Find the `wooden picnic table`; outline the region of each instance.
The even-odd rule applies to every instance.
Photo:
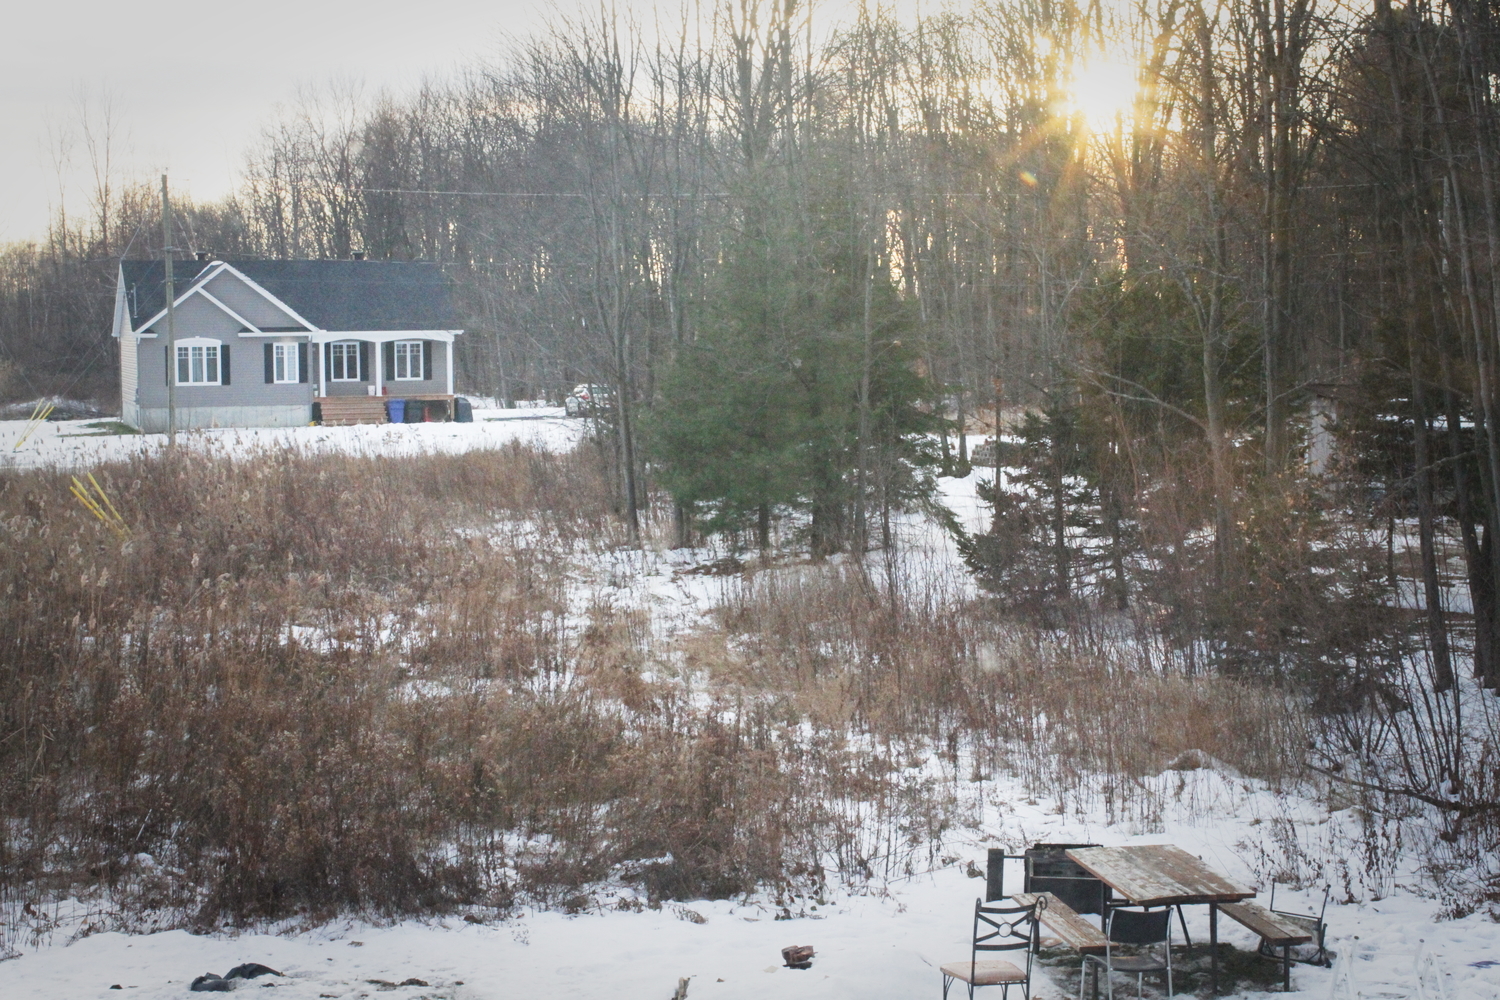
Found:
[[[1204,865],[1198,858],[1173,845],[1142,845],[1126,847],[1099,847],[1067,850],[1067,856],[1131,903],[1140,906],[1209,905],[1210,922],[1211,984],[1215,995],[1219,989],[1217,942],[1218,905],[1236,903],[1256,895],[1254,891],[1241,887]]]

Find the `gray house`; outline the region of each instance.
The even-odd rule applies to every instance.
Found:
[[[167,355],[164,262],[124,260],[120,267],[112,329],[120,344],[122,420],[137,429],[155,433],[168,428],[168,378],[176,379],[177,427],[294,426],[320,419],[328,423],[376,422],[386,419],[388,397],[423,401],[443,416],[453,411],[453,340],[459,334],[448,283],[438,265],[423,262],[198,260],[174,263],[174,359]]]

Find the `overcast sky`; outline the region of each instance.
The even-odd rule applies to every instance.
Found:
[[[320,86],[336,79],[361,83],[366,93],[409,90],[425,76],[443,77],[460,67],[496,57],[507,36],[525,35],[540,25],[553,8],[544,0],[264,0],[252,4],[215,2],[161,5],[99,0],[45,0],[9,8],[0,47],[0,242],[43,236],[50,212],[65,195],[69,211],[84,210],[90,157],[76,140],[60,191],[56,155],[59,137],[79,131],[80,101],[89,101],[97,112],[103,94],[110,95],[118,118],[119,175],[152,178],[167,170],[172,187],[203,201],[222,196],[234,186],[245,152],[279,103],[291,103],[299,87]]]
[[[119,180],[157,180],[165,170],[173,190],[203,202],[224,196],[236,185],[246,153],[280,105],[291,105],[300,90],[352,83],[369,99],[385,90],[399,95],[415,88],[425,78],[444,78],[465,67],[498,61],[509,43],[538,31],[560,12],[571,15],[610,2],[649,21],[651,9],[679,10],[676,0],[290,0],[180,3],[170,8],[102,0],[32,0],[6,14],[0,52],[0,243],[40,238],[59,203],[71,213],[87,211],[91,178],[90,156],[82,140],[82,112],[86,106],[96,121],[106,102],[115,112],[114,174]],[[857,0],[817,0],[813,8],[827,27],[846,19]],[[906,14],[943,5],[940,0],[884,0],[883,6]]]

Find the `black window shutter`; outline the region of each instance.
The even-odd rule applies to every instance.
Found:
[[[365,341],[359,341],[359,381],[369,381],[370,364],[369,351],[370,343]]]
[[[220,346],[220,365],[221,385],[227,386],[231,384],[230,373],[230,350],[228,344]]]
[[[382,346],[384,373],[384,379],[392,382],[395,378],[395,344],[392,342],[386,342]]]
[[[423,341],[423,368],[422,377],[429,380],[433,378],[432,365],[433,341]]]
[[[309,357],[308,346],[305,342],[298,345],[298,358],[299,382],[304,383],[309,383],[309,376],[308,363]]]
[[[274,346],[270,343],[264,344],[264,381],[268,384],[274,382]]]
[[[165,377],[164,384],[171,386],[172,372],[171,345],[164,345]]]
[[[322,371],[326,377],[330,375],[331,371],[331,343],[325,343],[322,355]]]

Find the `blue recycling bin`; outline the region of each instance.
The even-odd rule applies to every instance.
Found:
[[[386,402],[389,423],[403,423],[405,419],[406,400],[401,398],[390,398]]]

